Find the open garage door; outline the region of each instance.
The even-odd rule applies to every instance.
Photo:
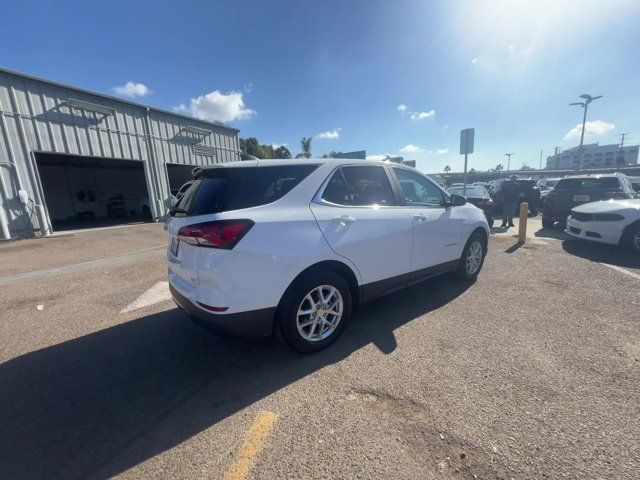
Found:
[[[151,220],[151,213],[143,162],[137,161],[43,153],[35,154],[47,208],[54,231],[123,224]]]
[[[170,188],[171,194],[175,196],[181,187],[187,182],[193,180],[192,172],[196,165],[177,164],[167,163],[166,165]]]

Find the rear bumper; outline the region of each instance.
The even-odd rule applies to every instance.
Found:
[[[273,325],[276,307],[235,313],[227,314],[218,314],[205,311],[201,308],[193,304],[190,300],[180,293],[177,290],[173,285],[169,284],[171,294],[176,304],[195,322],[213,330],[239,337],[246,338],[256,338],[268,336],[273,333]]]

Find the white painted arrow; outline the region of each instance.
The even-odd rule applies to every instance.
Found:
[[[165,281],[162,281],[155,284],[122,310],[119,312],[122,314],[153,305],[171,299],[171,295],[169,289],[169,283]]]

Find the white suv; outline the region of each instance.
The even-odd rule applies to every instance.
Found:
[[[318,160],[263,160],[221,164],[197,170],[194,183],[172,210],[167,225],[169,244],[167,253],[170,288],[175,302],[200,325],[244,336],[265,336],[277,332],[295,349],[306,352],[318,350],[329,345],[340,335],[356,305],[433,276],[453,271],[466,280],[474,280],[481,269],[487,249],[489,230],[483,211],[466,202],[464,197],[448,194],[432,181],[412,168],[378,161],[322,159]]]

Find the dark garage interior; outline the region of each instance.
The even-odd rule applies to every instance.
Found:
[[[54,231],[114,225],[151,220],[147,187],[143,162],[138,161],[44,153],[35,153],[46,204]]]
[[[195,167],[197,166],[193,165],[179,164],[167,163],[166,165],[170,188],[172,194],[175,195],[182,185],[188,181],[193,179],[192,172]]]

